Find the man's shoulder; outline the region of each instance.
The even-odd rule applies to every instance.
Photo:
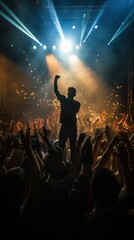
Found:
[[[75,100],[74,101],[75,103],[80,106],[81,105],[79,101]]]
[[[59,100],[61,101],[66,99],[66,96],[60,94],[58,97]]]
[[[79,110],[81,105],[80,102],[79,102],[75,100],[74,101],[74,107],[77,113]]]

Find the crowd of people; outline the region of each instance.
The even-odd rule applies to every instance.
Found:
[[[56,117],[48,116],[43,120],[39,119],[35,121],[22,123],[20,120],[6,124],[0,123],[0,209],[1,221],[0,226],[1,236],[13,238],[14,239],[28,237],[28,238],[49,239],[55,238],[74,239],[78,238],[85,239],[131,239],[134,235],[133,231],[134,225],[134,124],[127,123],[127,113],[120,122],[107,122],[97,118],[93,123],[89,115],[80,120],[76,115],[80,109],[80,103],[74,100],[76,93],[76,89],[72,88],[68,88],[68,98],[59,93],[58,86],[54,85],[54,90],[61,105],[61,116],[59,124]],[[56,74],[54,82],[59,81],[60,76]],[[74,142],[73,147],[71,144],[71,136]],[[75,117],[69,122],[73,114]]]

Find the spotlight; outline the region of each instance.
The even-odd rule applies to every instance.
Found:
[[[96,26],[93,28],[97,29],[98,27],[98,25],[94,25]]]
[[[61,50],[65,53],[69,53],[72,49],[72,43],[70,41],[66,40],[67,41],[63,41],[60,46]]]
[[[76,26],[74,25],[73,24],[72,29],[76,29]]]
[[[78,50],[80,48],[79,44],[78,46],[77,44],[75,48]]]
[[[35,44],[33,47],[33,49],[36,49],[37,48]]]
[[[46,49],[48,47],[45,45],[44,44],[43,49]]]
[[[54,46],[53,44],[52,49],[54,49],[55,51],[56,47],[55,44]]]
[[[74,55],[70,55],[69,57],[69,61],[72,65],[74,62],[74,65],[77,61],[77,57]]]

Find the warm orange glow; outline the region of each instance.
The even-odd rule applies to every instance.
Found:
[[[60,90],[62,94],[67,95],[67,90],[69,86],[75,87],[77,90],[77,94],[76,99],[77,99],[81,102],[82,108],[86,109],[87,112],[90,108],[97,110],[98,112],[102,111],[102,105],[104,108],[104,99],[108,93],[108,89],[106,93],[106,86],[104,85],[104,81],[103,81],[92,71],[77,57],[75,55],[75,61],[69,65],[69,61],[68,64],[68,68],[63,67],[59,61],[57,60],[55,56],[51,55],[50,55],[46,57],[51,80],[50,81],[51,90],[53,95],[53,81],[55,74],[57,74],[61,75],[61,81],[59,78],[59,90]]]
[[[109,89],[106,85],[106,81],[103,80],[82,62],[79,58],[75,56],[74,61],[69,63],[67,55],[65,61],[61,61],[51,54],[51,55],[46,56],[47,67],[50,73],[43,78],[42,78],[41,74],[37,76],[30,72],[30,74],[25,71],[15,63],[10,60],[4,56],[0,54],[0,107],[4,106],[6,110],[14,115],[18,115],[18,112],[22,113],[22,112],[26,113],[27,119],[30,119],[36,116],[44,116],[52,111],[59,117],[60,104],[56,98],[53,87],[55,74],[61,75],[61,79],[58,80],[59,91],[63,94],[67,96],[67,91],[68,87],[75,87],[77,91],[76,100],[80,101],[81,105],[80,111],[77,117],[81,121],[85,119],[86,121],[90,119],[96,126],[103,126],[107,119],[112,119],[116,117],[117,122],[118,121],[117,112],[120,106],[119,99],[119,93],[114,89]],[[33,70],[31,62],[27,62],[28,64],[29,70]],[[37,83],[39,86],[37,89]],[[119,91],[119,87],[116,89]]]
[[[55,56],[51,54],[51,55],[46,56],[46,61],[48,66],[49,72],[51,78],[55,78],[53,77],[57,74],[62,74],[62,70],[63,72],[61,65],[61,63],[54,57]]]
[[[66,94],[67,88],[68,88],[68,84],[67,84],[70,77],[70,73],[66,70],[54,55],[48,55],[47,57],[46,55],[46,60],[48,67],[50,76],[50,80],[49,85],[51,86],[52,94],[54,94],[53,89],[53,81],[56,74],[61,75],[61,80],[59,80],[59,89],[63,92],[61,93]]]
[[[15,112],[15,111],[19,106],[20,102],[18,98],[18,94],[16,94],[22,91],[20,84],[25,81],[26,83],[26,78],[28,83],[28,77],[24,70],[22,69],[16,64],[3,55],[0,55],[0,95],[0,105],[3,100],[5,103],[5,107],[7,111],[10,111]]]

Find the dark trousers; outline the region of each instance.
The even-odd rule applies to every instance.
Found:
[[[63,150],[65,147],[65,145],[68,138],[69,140],[70,145],[71,157],[71,161],[73,161],[73,158],[76,144],[77,138],[77,127],[76,125],[72,126],[66,125],[67,124],[62,124],[60,129],[59,136],[59,145]]]

